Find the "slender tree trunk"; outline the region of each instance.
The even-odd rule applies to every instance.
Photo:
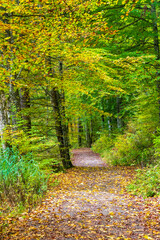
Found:
[[[158,31],[157,16],[156,7],[157,1],[154,1],[156,2],[151,5],[152,21],[153,26],[154,40],[153,38],[154,42],[154,48],[157,59],[158,61],[160,58],[159,44]]]
[[[156,7],[157,1],[154,1],[154,2],[151,6],[152,21],[153,29],[154,39],[153,37],[154,43],[154,48],[157,61],[158,60],[160,60],[160,51],[159,46],[158,29],[157,16]],[[160,122],[160,78],[159,80],[160,76],[159,63],[157,65],[157,87],[158,95],[159,101],[158,99],[159,109],[159,124]]]
[[[6,142],[5,142],[3,138],[4,128],[8,126],[9,122],[9,117],[8,106],[9,108],[8,104],[8,100],[5,95],[4,91],[1,90],[0,93],[0,130],[2,145],[3,148],[10,147],[10,145]]]
[[[93,124],[93,119],[91,115],[90,128],[90,134],[91,144],[92,146],[93,140],[93,136],[94,138],[93,131],[93,127],[94,129]]]
[[[17,128],[16,113],[16,104],[15,93],[13,84],[13,80],[11,80],[10,83],[9,99],[9,110],[10,122],[9,120],[10,124],[11,126],[12,124],[12,129],[16,129]]]
[[[101,116],[102,126],[103,131],[105,128],[105,119],[104,115]]]
[[[30,96],[29,89],[27,87],[23,87],[21,90],[20,99],[20,107],[19,107],[21,111],[21,114],[22,118],[24,121],[23,127],[26,132],[29,133],[31,130],[31,123],[30,108]]]
[[[15,130],[17,129],[17,120],[16,113],[17,115],[16,102],[16,98],[15,89],[14,85],[15,77],[13,73],[14,56],[13,51],[14,50],[13,48],[14,40],[12,31],[9,28],[6,32],[7,35],[9,39],[8,41],[9,43],[9,49],[10,53],[9,54],[10,59],[9,59],[7,68],[10,73],[9,80],[9,115],[10,119],[9,122],[11,126],[12,124],[12,129]],[[8,16],[9,21],[12,21],[12,14],[9,16]]]
[[[78,118],[78,146],[81,147],[82,147],[82,138],[83,128],[81,120]]]
[[[68,123],[69,125],[68,121],[69,122],[65,115],[65,96],[63,91],[60,95],[59,102],[60,103],[61,101],[60,107],[59,105],[61,117],[62,130],[63,134],[64,145],[65,151],[65,157],[66,155],[65,159],[70,160],[69,145],[70,147],[69,138],[69,132]]]
[[[109,117],[107,119],[107,126],[109,133],[109,135],[111,135],[112,129],[112,119],[113,118]],[[110,99],[108,99],[108,101],[107,99],[103,105],[104,108],[103,108],[105,111],[105,107],[107,110],[108,112],[112,110],[110,110],[110,105],[112,104]],[[104,106],[106,105],[106,107]]]
[[[74,124],[71,120],[69,124],[70,128],[69,127],[70,130],[71,136],[73,139],[74,133]]]
[[[120,117],[119,117],[121,106],[121,98],[119,97],[117,97],[117,128],[120,129],[122,128],[122,121]]]
[[[65,159],[64,144],[63,133],[61,117],[59,106],[59,95],[58,90],[57,90],[54,88],[52,88],[51,93],[51,100],[53,108],[54,113],[55,125],[57,139],[59,143],[60,157],[61,155],[62,162],[65,168]]]
[[[86,139],[87,147],[89,147],[90,149],[92,142],[90,129],[89,122],[87,119],[86,124]]]
[[[112,131],[111,119],[112,118],[108,117],[108,122],[107,120],[109,133],[110,135]]]
[[[101,117],[101,122],[102,120],[101,124],[102,122],[102,127],[103,131],[105,128],[105,117],[103,114]],[[105,111],[105,105],[106,99],[105,101],[103,97],[101,100],[101,103],[102,107],[104,113]]]

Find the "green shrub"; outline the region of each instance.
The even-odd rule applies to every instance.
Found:
[[[103,133],[101,136],[92,146],[93,151],[94,151],[101,154],[102,156],[106,150],[110,149],[113,145],[113,137],[112,137],[107,133]]]
[[[156,195],[160,195],[160,166],[156,165],[157,166],[150,166],[143,169],[138,169],[137,172],[136,177],[132,184],[130,184],[127,188],[130,192],[136,195],[141,195],[144,197],[152,197]]]
[[[110,152],[111,160],[111,164],[116,165],[126,165],[124,166],[137,165],[145,166],[148,164],[152,163],[154,153],[153,140],[154,138],[153,133],[153,129],[148,129],[145,125],[137,126],[130,123],[127,130],[126,131],[123,135],[119,135],[116,137],[114,147],[112,148]]]
[[[41,169],[48,172],[52,172],[56,173],[64,171],[64,170],[61,160],[59,159],[48,158],[47,160],[47,158],[42,160],[39,162],[39,165],[40,169]]]
[[[9,199],[7,200],[11,202],[11,204],[16,205],[21,202],[23,205],[28,204],[34,204],[38,199],[47,189],[47,181],[45,177],[39,169],[38,164],[32,159],[32,155],[30,154],[25,155],[21,156],[17,150],[10,149],[6,149],[5,151],[1,150],[0,157],[0,200],[2,201],[5,199]]]
[[[136,126],[132,125],[130,125],[124,134],[118,135],[117,136],[113,138],[106,134],[104,134],[93,144],[92,149],[96,152],[100,153],[100,154],[104,159],[106,162],[112,165],[130,166],[135,165],[139,165],[143,167],[147,165],[148,164],[153,163],[154,159],[154,149],[153,140],[155,136],[153,134],[153,129],[148,129],[144,126],[140,128]],[[160,137],[159,139],[159,149],[157,146],[157,151],[160,152]]]
[[[156,136],[155,137],[153,141],[154,145],[154,151],[155,163],[159,163],[160,153],[160,136]],[[159,135],[159,130],[158,128],[158,133],[157,134]]]

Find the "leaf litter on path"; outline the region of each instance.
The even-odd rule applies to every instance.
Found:
[[[11,224],[6,235],[3,239],[32,240],[46,240],[55,239],[59,240],[90,239],[94,240],[117,239],[122,240],[137,239],[152,239],[156,240],[160,239],[160,198],[155,198],[143,199],[143,198],[130,195],[126,192],[125,187],[134,176],[135,172],[133,167],[109,167],[100,159],[99,155],[94,153],[89,149],[78,149],[73,151],[73,163],[75,167],[70,169],[54,178],[54,182],[56,177],[60,183],[49,192],[46,198],[39,207],[29,213],[26,218],[18,218],[16,222]]]

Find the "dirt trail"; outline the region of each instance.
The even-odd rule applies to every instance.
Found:
[[[99,155],[99,154],[93,152],[91,149],[87,148],[83,148],[81,149],[76,149],[72,151],[74,157],[73,158],[73,165],[79,167],[103,167],[107,166],[101,159]]]
[[[93,153],[90,149],[81,149],[79,150],[73,150],[73,163],[75,167],[62,174],[57,177],[60,183],[49,192],[47,199],[44,200],[40,206],[26,216],[26,218],[19,218],[13,227],[9,231],[5,239],[34,240],[38,239],[43,240],[49,240],[54,239],[61,240],[90,239],[95,240],[119,239],[123,240],[136,239],[152,239],[156,240],[160,239],[160,198],[155,198],[144,200],[143,198],[131,196],[125,192],[125,186],[130,179],[134,177],[134,168],[107,167],[97,154]]]

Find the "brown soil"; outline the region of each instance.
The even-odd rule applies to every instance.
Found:
[[[56,177],[60,183],[50,191],[47,197],[38,208],[24,216],[25,218],[19,218],[9,229],[7,234],[4,239],[37,240],[35,239],[45,240],[58,239],[56,240],[93,239],[91,240],[116,239],[126,240],[133,239],[152,239],[156,240],[160,239],[160,198],[151,198],[146,200],[142,198],[129,195],[125,189],[126,184],[132,179],[135,173],[134,168],[120,167],[109,167],[100,159],[99,155],[94,153],[90,149],[86,149],[73,150],[73,163],[75,167],[69,170],[65,173],[60,174]]]

